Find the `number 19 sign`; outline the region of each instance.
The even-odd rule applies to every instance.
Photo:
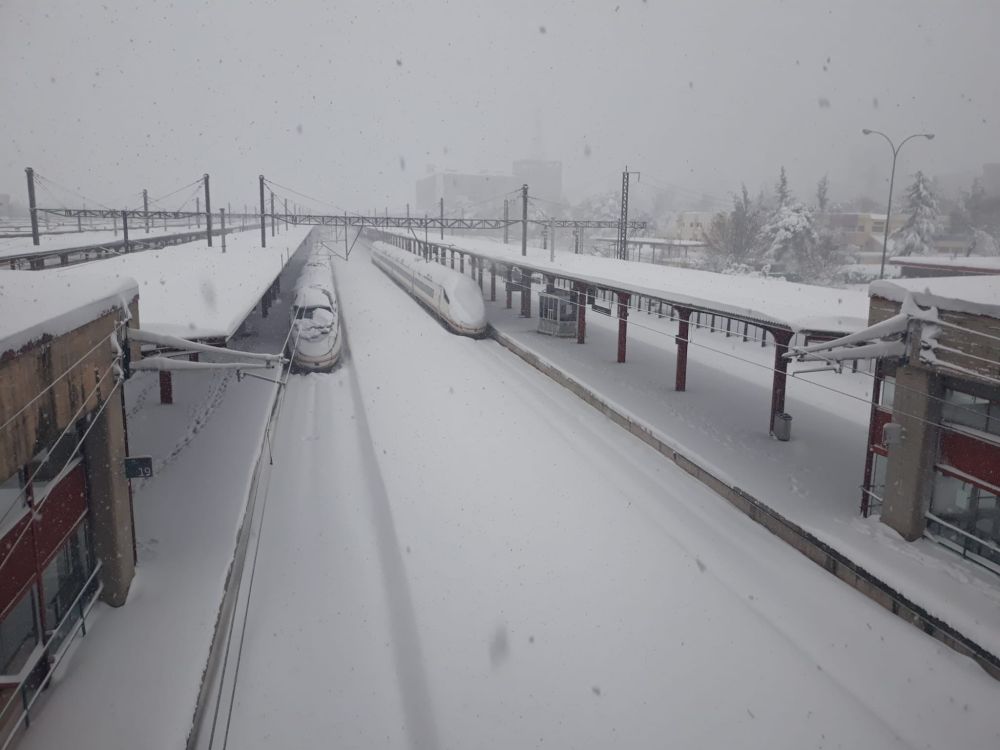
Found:
[[[125,474],[128,479],[139,479],[149,478],[153,477],[152,460],[151,456],[131,456],[125,458],[124,462]]]

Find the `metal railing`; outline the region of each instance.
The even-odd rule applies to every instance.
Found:
[[[927,511],[926,516],[929,523],[924,535],[930,539],[960,554],[964,558],[976,563],[990,570],[995,573],[1000,574],[1000,547],[995,543],[977,536]],[[930,527],[937,526],[951,534],[945,534]]]
[[[58,667],[69,651],[69,647],[78,632],[86,636],[86,617],[103,589],[103,583],[98,581],[88,600],[87,594],[103,566],[99,561],[58,624],[49,634],[41,648],[36,650],[37,656],[33,656],[34,663],[22,670],[23,676],[0,711],[0,722],[9,721],[7,714],[18,698],[21,703],[21,713],[13,723],[1,730],[5,734],[0,750],[7,750],[21,728],[22,722],[26,730],[30,725],[31,719],[30,712],[41,693],[48,685]],[[31,684],[40,659],[52,658],[44,677],[33,688]],[[49,648],[58,641],[58,649],[54,656],[49,657]],[[68,626],[68,630],[63,635],[63,630]]]

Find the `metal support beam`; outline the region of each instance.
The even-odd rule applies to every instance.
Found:
[[[627,331],[628,307],[631,295],[629,293],[617,292],[618,304],[618,339],[617,362],[623,364],[626,360],[626,353]]]
[[[205,203],[207,246],[212,247],[212,219],[210,197],[209,175],[206,173],[203,177],[204,183]]]
[[[505,272],[506,288],[505,309],[512,309],[512,270],[510,266],[506,266]]]
[[[490,265],[490,301],[496,301],[496,267],[495,263],[491,262]]]
[[[686,391],[686,380],[688,345],[690,334],[689,323],[691,308],[675,307],[675,311],[679,320],[677,335],[675,339],[677,346],[677,352],[675,382],[675,390],[681,392]]]
[[[266,235],[265,212],[265,190],[264,185],[265,179],[263,175],[259,175],[259,192],[260,214],[260,230],[262,247],[266,247]],[[346,228],[345,230],[345,250],[346,248]]]
[[[780,329],[768,329],[775,338],[775,356],[770,419],[769,424],[769,432],[773,433],[774,423],[778,414],[784,413],[788,362],[783,355],[787,352],[789,343],[793,335],[790,330]]]
[[[145,233],[148,234],[150,229],[150,222],[148,214],[148,193],[147,189],[143,189],[142,192],[144,213],[146,214],[145,221]]]
[[[32,236],[32,242],[34,246],[38,246],[40,242],[37,213],[33,168],[27,166],[26,170],[29,208]]]
[[[575,282],[576,295],[575,300],[577,307],[577,344],[585,344],[586,322],[587,294],[587,286],[581,282]]]

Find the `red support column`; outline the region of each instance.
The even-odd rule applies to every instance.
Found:
[[[585,344],[586,323],[587,291],[586,286],[581,282],[575,282],[576,286],[577,322],[578,327],[577,336],[577,344]]]
[[[172,373],[169,371],[162,370],[159,372],[160,404],[173,404],[172,379]]]
[[[465,268],[465,254],[460,252],[459,257],[460,273],[464,274]]]
[[[496,298],[496,268],[495,263],[490,263],[490,300],[495,302]]]
[[[626,359],[626,351],[627,329],[628,307],[630,299],[630,294],[621,292],[617,292],[618,300],[618,315],[619,321],[617,363],[624,363]]]
[[[478,285],[481,291],[483,290],[483,260],[480,258],[476,258],[474,262],[477,270],[478,278]]]
[[[675,311],[679,319],[678,332],[675,340],[677,345],[677,353],[675,383],[675,391],[686,391],[686,379],[688,344],[690,333],[689,321],[691,312],[690,308],[675,307]]]
[[[791,331],[780,329],[769,329],[775,340],[775,354],[771,409],[769,431],[773,433],[774,422],[777,415],[784,412],[788,361],[782,356],[787,352],[789,343],[793,335]]]
[[[451,250],[450,256],[451,262],[451,268],[454,269],[455,267],[455,251]]]
[[[510,266],[507,266],[505,271],[506,291],[505,306],[507,310],[512,308],[512,270]]]

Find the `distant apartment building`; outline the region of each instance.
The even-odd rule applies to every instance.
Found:
[[[983,165],[982,185],[988,196],[993,197],[1000,197],[1000,163],[991,163]]]
[[[562,162],[535,160],[521,160],[513,163],[511,173],[491,172],[466,173],[449,171],[432,173],[418,180],[416,184],[416,212],[421,213],[436,214],[440,207],[439,200],[444,199],[446,213],[453,214],[457,210],[467,210],[476,215],[494,214],[501,209],[505,194],[512,193],[524,184],[528,184],[530,196],[547,201],[561,202],[562,198]]]
[[[702,242],[705,234],[708,230],[715,215],[715,212],[699,211],[682,211],[676,217],[671,227],[668,228],[667,234],[671,239]]]
[[[477,173],[439,172],[426,176],[416,182],[416,209],[418,213],[436,214],[439,209],[439,202],[443,197],[445,204],[445,211],[451,212],[458,208],[475,207],[488,203],[498,196],[501,203],[503,194],[515,190],[515,178],[509,174],[484,172]]]
[[[833,212],[825,215],[825,220],[830,228],[838,232],[844,239],[846,243],[858,248],[861,252],[872,252],[881,251],[883,242],[886,222],[886,214],[881,214],[858,212]],[[891,219],[889,230],[890,236],[904,225],[907,217],[902,214],[894,214]]]

